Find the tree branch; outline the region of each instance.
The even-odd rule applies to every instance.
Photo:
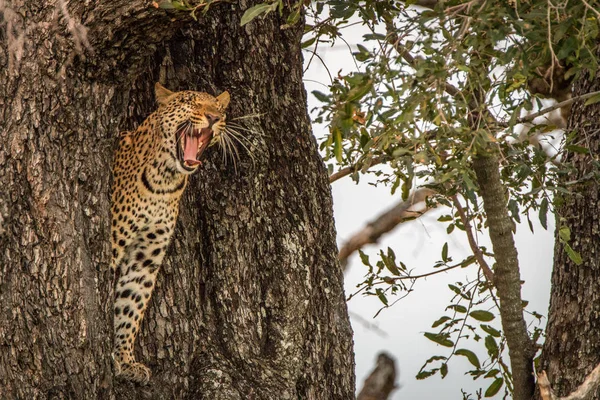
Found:
[[[500,311],[503,329],[506,336],[514,381],[514,399],[519,400],[530,399],[534,392],[533,365],[534,347],[528,334],[523,314],[519,265],[512,230],[512,221],[508,213],[503,185],[500,176],[500,166],[496,148],[490,145],[489,148],[483,149],[473,156],[473,165],[488,221],[490,238],[493,246],[496,263],[494,284],[500,299]],[[477,88],[471,93],[471,97],[468,101],[462,92],[445,81],[444,90],[455,99],[465,102],[469,111],[471,129],[476,130],[483,117],[493,119],[498,127],[498,122],[485,105],[485,93]],[[393,25],[387,24],[388,37],[394,47],[407,62],[414,66],[414,57],[408,55],[405,49],[399,46],[397,36],[393,30]],[[471,78],[470,73],[467,79]]]
[[[456,194],[451,199],[455,207],[463,225],[472,251],[480,266],[483,271],[486,278],[489,282],[493,284],[494,280],[494,275],[491,269],[485,260],[484,255],[480,248],[475,240],[470,222],[467,217],[462,206],[459,201]]]
[[[600,94],[600,91],[595,91],[571,98],[543,109],[539,111],[525,116],[521,118],[517,119],[515,124],[519,124],[533,121],[537,117],[547,114],[557,109],[568,106],[579,100],[584,100]],[[509,125],[503,122],[499,125],[503,127],[508,127]]]
[[[415,211],[414,206],[425,201],[426,197],[433,195],[435,192],[431,189],[425,188],[421,188],[412,193],[409,197],[407,201],[402,201],[390,209],[379,216],[373,221],[369,223],[360,231],[351,237],[340,250],[338,257],[342,265],[345,267],[349,256],[367,244],[374,243],[384,234],[390,231],[403,222],[419,217],[429,210],[426,205]]]
[[[363,168],[367,163],[367,162],[362,163],[360,162],[350,166],[342,169],[330,175],[329,180],[330,184]],[[380,156],[372,159],[368,161],[368,168],[385,162],[390,160],[390,157],[386,156]]]
[[[538,384],[542,400],[584,400],[590,398],[592,394],[594,394],[600,385],[600,365],[599,363],[586,378],[580,386],[568,395],[564,397],[558,397],[554,394],[545,370],[538,374]]]
[[[524,319],[521,292],[521,281],[517,253],[512,232],[513,224],[508,212],[505,190],[500,177],[500,167],[496,150],[492,148],[488,154],[483,153],[473,157],[473,165],[487,217],[489,233],[493,248],[496,262],[494,268],[495,277],[494,282],[500,301],[499,309],[503,328],[507,341],[513,376],[515,400],[529,400],[534,393],[535,385],[533,374],[533,358],[535,350],[527,331],[527,327]]]

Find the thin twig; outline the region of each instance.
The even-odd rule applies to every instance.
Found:
[[[466,215],[464,210],[457,197],[457,195],[453,195],[451,199],[455,207],[463,225],[468,239],[469,244],[473,253],[485,275],[488,281],[493,284],[494,282],[494,273],[485,260],[484,255],[477,243],[475,239],[472,231],[472,227],[469,220]]]
[[[364,162],[360,162],[347,167],[346,167],[334,173],[329,176],[329,182],[332,183],[361,169],[366,163]],[[368,168],[385,162],[391,159],[387,156],[379,156],[368,160]]]
[[[463,267],[463,263],[461,263],[441,269],[436,270],[431,272],[418,275],[410,275],[399,277],[392,278],[392,280],[396,281],[407,280],[414,280],[442,273],[461,267]]]
[[[599,19],[600,17],[600,12],[599,12],[590,5],[586,0],[582,0],[582,1],[587,8],[596,14]]]

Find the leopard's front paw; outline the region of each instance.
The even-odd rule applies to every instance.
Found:
[[[129,363],[121,363],[114,358],[115,374],[119,379],[131,381],[135,382],[141,385],[146,385],[149,381],[151,376],[151,372],[149,368],[144,365],[140,363],[135,362]]]

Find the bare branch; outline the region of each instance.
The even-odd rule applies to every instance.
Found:
[[[430,209],[425,205],[417,209],[413,207],[425,201],[426,197],[433,195],[436,192],[427,188],[421,188],[412,193],[409,197],[407,201],[402,201],[376,218],[375,220],[369,223],[360,231],[350,238],[340,250],[338,257],[345,268],[348,257],[368,243],[375,243],[384,234],[390,231],[403,222],[416,218],[422,215]]]
[[[533,121],[536,118],[551,112],[557,109],[565,107],[570,105],[577,101],[587,99],[597,95],[600,95],[600,91],[596,91],[573,97],[569,99],[553,105],[536,112],[523,117],[516,120],[516,124],[519,124]],[[500,123],[500,126],[508,127],[508,123]]]
[[[390,394],[396,387],[395,382],[396,376],[395,363],[392,357],[385,353],[380,353],[377,358],[376,367],[365,381],[364,385],[357,398],[357,400],[387,400]]]
[[[538,374],[538,384],[542,400],[582,400],[590,398],[600,386],[600,365],[599,363],[586,378],[580,386],[568,395],[564,397],[557,397],[552,389],[545,370]]]
[[[472,231],[472,227],[464,211],[464,210],[457,197],[457,195],[453,195],[451,199],[455,207],[463,225],[468,238],[469,244],[478,263],[483,271],[486,278],[489,282],[493,284],[494,280],[494,275],[491,269],[485,260],[483,253],[476,242]]]

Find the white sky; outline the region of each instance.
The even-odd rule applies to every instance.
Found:
[[[456,269],[442,275],[436,275],[416,283],[413,293],[373,319],[381,304],[377,298],[357,296],[348,302],[354,334],[356,363],[357,389],[361,388],[364,380],[373,368],[377,353],[386,351],[396,358],[397,381],[401,388],[392,394],[391,399],[462,399],[460,388],[472,394],[479,388],[486,389],[492,380],[476,380],[462,374],[472,368],[463,356],[451,359],[447,377],[442,380],[438,375],[419,381],[414,378],[426,359],[434,355],[449,355],[450,349],[436,345],[423,336],[424,332],[438,332],[430,325],[445,313],[445,309],[453,295],[447,285],[476,276],[476,264],[464,269]],[[402,225],[382,239],[380,243],[363,249],[375,261],[380,248],[391,247],[402,261],[416,274],[430,271],[433,264],[441,259],[440,252],[444,242],[448,242],[450,254],[456,262],[471,254],[464,231],[456,230],[450,235],[446,235],[446,224],[437,222],[437,218],[449,210],[442,207],[427,214],[422,218]],[[553,252],[554,217],[548,217],[548,231],[544,230],[532,215],[535,235],[531,233],[526,223],[518,226],[516,236],[522,279],[526,282],[523,288],[523,298],[530,302],[528,309],[547,315]],[[400,201],[400,191],[391,197],[389,187],[368,185],[364,176],[358,186],[348,177],[332,184],[338,242],[340,246],[357,231],[383,211]],[[342,42],[333,48],[320,46],[319,53],[333,75],[340,70],[345,74],[355,68],[350,53]],[[328,92],[322,84],[329,84],[328,74],[320,61],[315,57],[305,75],[310,110],[320,104],[310,93],[314,90]],[[355,254],[350,260],[345,279],[346,295],[353,293],[367,271]],[[359,24],[343,31],[349,43],[359,42],[365,32]],[[476,352],[482,363],[487,353],[482,346],[478,349],[472,340],[466,340],[460,345]],[[385,332],[386,336],[368,327],[353,315],[359,315]],[[325,135],[324,127],[314,125],[314,132],[318,139]],[[481,237],[479,243],[491,250],[489,239]],[[497,319],[489,323],[499,329],[501,322]],[[310,53],[305,53],[305,60],[310,59]]]

